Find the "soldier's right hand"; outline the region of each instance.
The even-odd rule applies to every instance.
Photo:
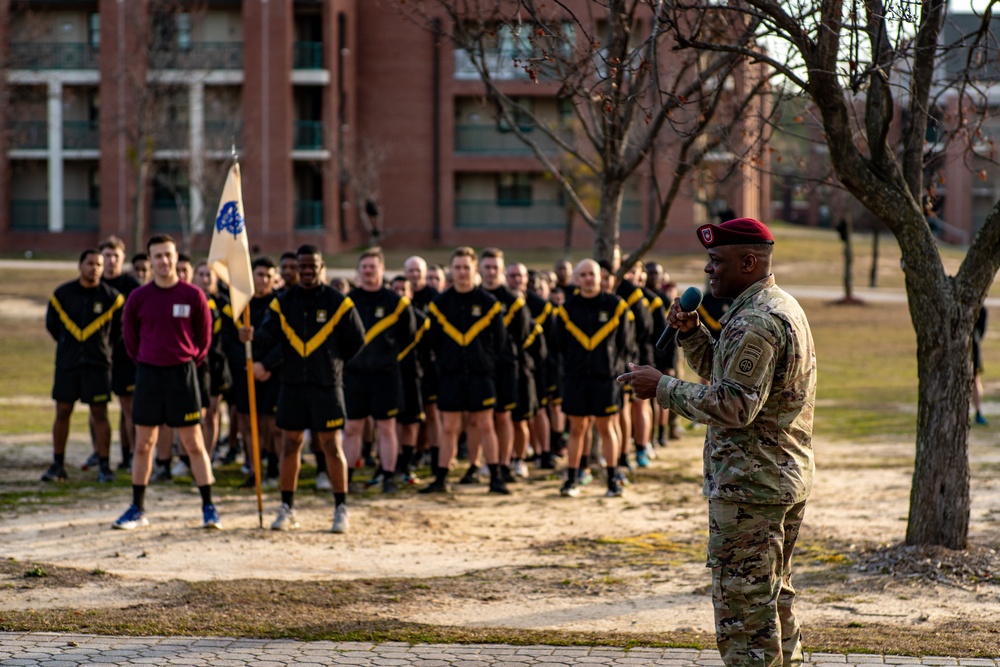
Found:
[[[681,333],[687,333],[696,329],[700,326],[700,318],[697,311],[685,312],[681,307],[680,302],[680,298],[675,298],[668,313],[668,321],[670,326],[677,329]]]
[[[241,327],[239,330],[239,339],[241,343],[251,342],[253,339],[253,335],[254,329],[251,325],[251,327]]]

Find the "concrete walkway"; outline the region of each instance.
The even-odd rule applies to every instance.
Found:
[[[715,667],[723,665],[717,651],[688,649],[534,646],[382,643],[378,644],[347,642],[168,637],[121,637],[50,633],[0,633],[0,666],[69,667],[73,665],[153,665],[255,667],[342,665],[411,665],[419,667],[464,667],[608,665],[660,665],[672,667],[704,666]],[[814,653],[806,656],[806,666],[887,665],[959,665],[973,667],[1000,667],[1000,659],[960,659],[945,657],[914,657],[850,654]]]

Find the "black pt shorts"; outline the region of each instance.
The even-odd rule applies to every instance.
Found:
[[[595,416],[599,417],[617,414],[621,408],[621,387],[615,378],[602,378],[590,376],[566,376],[562,392],[562,410],[564,414],[572,416]]]
[[[297,432],[307,430],[318,432],[328,432],[343,429],[345,416],[343,387],[337,386],[326,387],[312,384],[292,384],[282,383],[279,388],[277,404],[276,425],[279,429]]]
[[[74,403],[78,401],[87,404],[100,404],[109,402],[111,393],[111,369],[92,366],[78,366],[71,369],[55,369],[52,396],[55,401],[62,403]]]
[[[133,399],[133,421],[136,425],[153,427],[165,424],[171,427],[178,428],[200,424],[202,405],[199,377],[195,365],[193,361],[185,364],[161,367],[141,363],[137,365],[135,388]]]

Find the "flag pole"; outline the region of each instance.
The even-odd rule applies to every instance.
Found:
[[[259,442],[256,399],[255,382],[253,371],[252,343],[248,340],[245,344],[245,352],[248,388],[253,463],[259,523],[259,527],[263,528],[262,493],[261,482],[261,466]],[[249,302],[243,312],[243,324],[245,328],[251,328],[250,307]]]
[[[263,517],[260,450],[257,413],[255,381],[253,370],[253,364],[252,343],[248,340],[245,344],[245,353],[248,389],[253,465],[258,513],[259,527],[263,529]],[[248,302],[243,312],[243,324],[245,328],[251,328],[250,306]],[[231,155],[234,163],[238,163],[238,155],[234,141],[231,146]]]

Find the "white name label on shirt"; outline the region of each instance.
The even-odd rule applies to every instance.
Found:
[[[191,313],[191,306],[188,304],[173,304],[173,316],[177,318],[189,318]]]

